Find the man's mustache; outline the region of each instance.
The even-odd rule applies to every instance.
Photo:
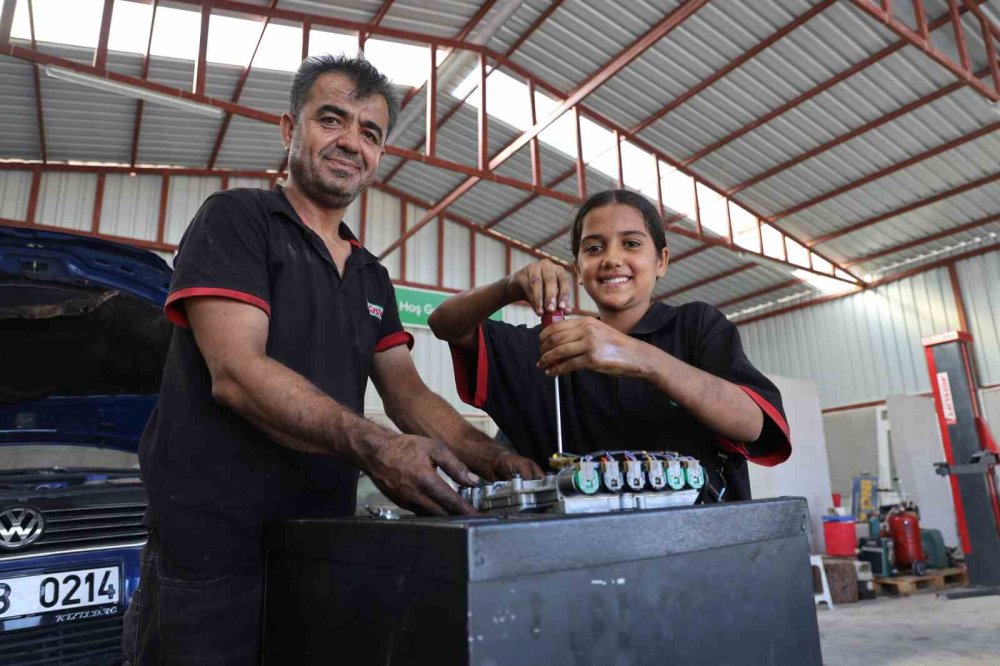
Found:
[[[322,152],[320,157],[327,158],[333,158],[348,161],[360,168],[363,166],[361,158],[356,153],[352,153],[339,148]]]

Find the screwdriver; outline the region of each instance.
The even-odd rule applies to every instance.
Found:
[[[555,387],[555,407],[557,431],[557,453],[561,456],[563,452],[563,446],[561,416],[561,412],[559,382],[559,376],[554,377]],[[551,312],[545,312],[542,316],[542,329],[546,328],[553,323],[565,320],[565,314],[563,310],[556,310]]]

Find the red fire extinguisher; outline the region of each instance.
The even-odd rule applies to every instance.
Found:
[[[925,575],[927,571],[925,555],[923,549],[918,517],[915,513],[900,508],[892,509],[887,521],[889,534],[893,542],[895,552],[896,566],[899,570],[909,569],[916,575],[920,576]]]

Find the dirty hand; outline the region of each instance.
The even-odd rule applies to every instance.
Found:
[[[516,475],[524,479],[538,479],[545,475],[541,468],[531,460],[511,451],[499,454],[494,460],[492,466],[493,480],[509,480]]]
[[[545,311],[567,310],[566,304],[571,285],[572,276],[563,268],[546,258],[525,267],[508,277],[508,293],[513,301],[525,299],[535,311],[540,317]]]
[[[475,510],[438,475],[437,468],[441,468],[456,482],[465,486],[474,486],[480,479],[464,465],[444,443],[413,435],[396,435],[373,447],[370,454],[363,458],[362,467],[379,489],[390,499],[401,507],[422,515],[475,514]]]

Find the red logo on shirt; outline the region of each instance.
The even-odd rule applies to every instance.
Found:
[[[384,309],[382,306],[374,304],[368,302],[368,311],[371,316],[381,321]]]

